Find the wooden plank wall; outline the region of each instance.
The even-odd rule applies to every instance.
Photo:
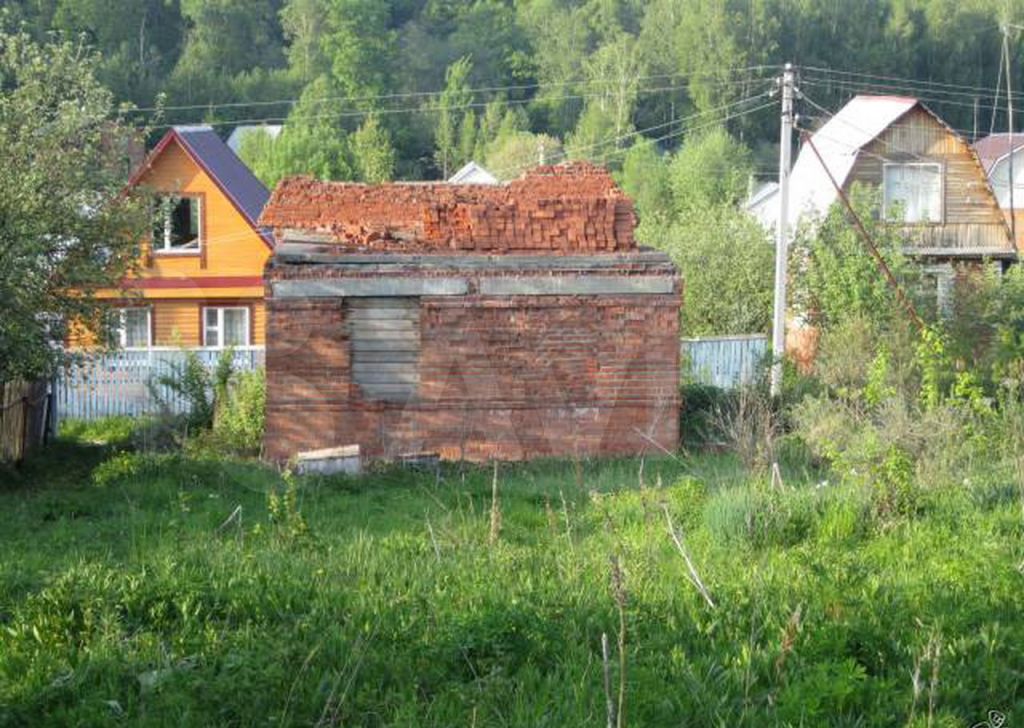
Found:
[[[944,203],[944,220],[942,224],[909,225],[904,227],[911,245],[927,248],[1014,250],[1002,213],[981,166],[965,141],[949,130],[923,109],[917,108],[900,119],[861,151],[847,183],[847,190],[854,181],[879,186],[883,183],[883,167],[886,162],[935,162],[943,165]]]
[[[767,336],[762,334],[683,339],[680,348],[685,377],[694,382],[727,389],[752,384],[764,365],[767,351]]]
[[[415,396],[419,387],[420,319],[419,299],[414,297],[399,297],[379,298],[350,298],[347,304],[347,326],[351,342],[353,382],[361,388],[364,397],[387,401],[405,401]]]
[[[42,444],[45,438],[46,416],[48,401],[47,386],[45,381],[29,381],[18,380],[0,383],[0,462],[20,462],[28,451]]]

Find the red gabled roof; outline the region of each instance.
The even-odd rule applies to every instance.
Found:
[[[258,222],[261,213],[269,198],[269,191],[252,172],[216,134],[210,126],[179,126],[170,128],[128,180],[129,187],[136,185],[170,143],[177,143],[186,153],[213,181],[268,247],[273,247],[273,238],[268,232],[260,228]]]

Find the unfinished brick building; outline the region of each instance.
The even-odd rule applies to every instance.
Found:
[[[634,241],[634,207],[605,171],[583,163],[540,168],[505,186],[406,183],[371,186],[293,178],[278,185],[260,221],[273,230],[277,245],[267,269],[267,456],[279,461],[306,450],[358,444],[364,455],[386,457],[428,452],[452,459],[523,459],[541,456],[607,455],[675,449],[678,436],[679,316],[680,282],[675,268],[663,253],[639,250]]]

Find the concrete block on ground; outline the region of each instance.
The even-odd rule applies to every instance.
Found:
[[[296,457],[296,470],[301,475],[313,474],[330,475],[342,473],[350,475],[358,475],[361,471],[360,445],[347,446],[328,448],[298,453]]]

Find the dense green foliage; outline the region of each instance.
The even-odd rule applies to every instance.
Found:
[[[388,469],[354,479],[296,480],[250,464],[114,453],[65,443],[28,466],[16,488],[0,493],[6,523],[0,537],[0,724],[95,724],[121,720],[137,725],[296,724],[477,725],[590,725],[604,721],[600,639],[607,632],[613,647],[612,681],[617,684],[617,605],[609,558],[619,559],[626,632],[625,724],[664,725],[698,720],[710,724],[968,724],[999,708],[1015,723],[1024,716],[1020,573],[1024,529],[1016,487],[995,471],[960,489],[925,488],[912,514],[882,514],[870,488],[818,486],[795,475],[783,493],[748,479],[728,458],[647,462],[631,461],[520,466],[501,470],[501,536],[490,545],[490,470],[445,468],[438,475]],[[712,610],[687,580],[686,567],[667,533],[664,503],[715,603]]]
[[[690,136],[674,155],[660,156],[649,141],[636,144],[626,156],[620,178],[623,188],[635,199],[640,220],[637,236],[640,241],[667,251],[679,267],[685,286],[681,325],[684,337],[768,331],[771,316],[774,249],[771,237],[754,218],[738,211],[753,170],[750,150],[719,127]]]
[[[689,335],[766,331],[770,312],[770,251],[755,224],[733,211],[752,178],[774,176],[777,114],[767,94],[783,60],[801,66],[799,111],[806,127],[822,119],[818,104],[834,109],[856,92],[917,94],[956,128],[979,134],[1005,126],[995,89],[1000,73],[999,24],[1021,19],[1018,4],[995,0],[908,0],[817,2],[703,0],[237,0],[15,0],[7,6],[8,18],[39,38],[51,30],[80,35],[99,52],[97,73],[116,98],[142,107],[130,118],[154,124],[155,134],[171,123],[212,122],[225,136],[236,123],[285,123],[279,138],[250,134],[240,154],[271,187],[285,175],[302,174],[341,180],[431,179],[449,175],[472,158],[505,180],[542,161],[586,158],[612,167],[639,202],[642,242],[670,250],[688,280],[684,330]],[[1019,85],[1018,43],[1012,42],[1010,66]]]
[[[327,121],[342,142],[361,125],[365,114],[376,110],[395,144],[397,177],[420,179],[454,170],[470,149],[480,149],[495,139],[481,138],[483,109],[489,102],[502,99],[525,113],[526,131],[558,139],[569,155],[620,162],[638,130],[672,148],[685,129],[716,122],[747,107],[720,107],[767,91],[768,80],[787,59],[804,67],[802,85],[809,97],[830,107],[857,90],[917,91],[957,128],[987,130],[993,120],[1000,55],[999,22],[1021,22],[1019,4],[1000,0],[845,0],[838,2],[755,0],[327,0],[14,0],[4,4],[13,20],[41,39],[51,29],[81,35],[101,53],[100,76],[117,98],[150,110],[163,96],[167,109],[161,123],[224,122],[224,133],[238,120]],[[766,110],[728,122],[755,149],[775,139],[776,114]],[[309,165],[310,170],[343,178],[362,174],[349,164]],[[914,89],[897,80],[856,76],[849,72],[919,80]],[[1014,42],[1011,61],[1017,88],[1022,65]],[[298,98],[325,100],[319,108],[292,102]],[[804,117],[818,113],[805,104]]]
[[[136,133],[114,115],[114,98],[93,78],[100,59],[75,44],[63,42],[34,43],[25,33],[4,33],[4,17],[0,14],[0,312],[0,381],[45,375],[63,358],[59,346],[72,320],[89,321],[103,344],[112,332],[102,319],[102,307],[95,298],[96,290],[116,283],[135,260],[137,235],[147,224],[142,205],[131,195],[122,193],[128,168],[127,158]]]

